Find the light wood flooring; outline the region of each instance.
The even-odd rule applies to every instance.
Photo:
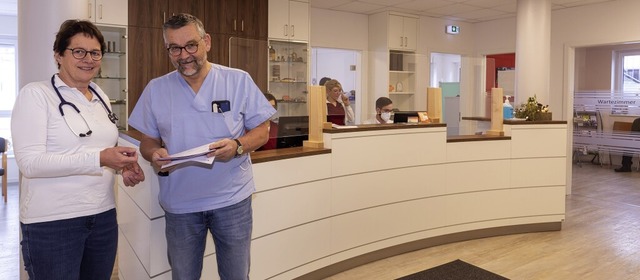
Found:
[[[463,260],[511,279],[617,279],[640,279],[640,172],[624,173],[615,173],[611,168],[583,163],[582,167],[573,164],[573,194],[567,196],[566,218],[561,231],[512,235],[474,240],[439,246],[412,252],[364,265],[327,278],[331,280],[354,279],[394,279],[457,259]],[[20,275],[18,233],[17,187],[11,184],[9,202],[0,204],[0,279],[8,280],[18,279]],[[116,275],[111,279],[118,279]]]
[[[393,279],[455,260],[460,259],[511,279],[579,279],[583,280],[590,279],[598,280],[605,279],[640,279],[640,172],[616,173],[611,168],[583,163],[581,168],[573,164],[573,193],[566,198],[566,217],[561,231],[511,235],[474,240],[439,246],[412,252],[364,265],[328,278],[332,280],[352,279]]]

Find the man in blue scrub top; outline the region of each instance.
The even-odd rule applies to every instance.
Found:
[[[167,249],[174,279],[199,279],[202,269],[207,230],[213,235],[220,279],[248,279],[252,225],[251,196],[255,189],[251,163],[248,153],[265,144],[268,139],[269,118],[276,112],[246,72],[207,62],[207,53],[211,47],[211,36],[205,33],[202,21],[188,14],[177,14],[166,21],[163,26],[164,39],[169,57],[176,70],[166,75],[151,80],[144,90],[129,119],[129,124],[144,134],[140,142],[141,154],[157,169],[170,162],[159,159],[175,153],[208,144],[212,152],[207,156],[216,156],[213,165],[184,165],[171,170],[161,170],[159,180],[160,187],[159,200],[165,212]]]

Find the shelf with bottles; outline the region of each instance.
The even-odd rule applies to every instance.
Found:
[[[128,38],[126,26],[111,26],[97,25],[103,35],[106,46],[101,62],[100,70],[97,76],[93,80],[104,92],[108,96],[112,111],[118,117],[117,125],[119,129],[126,130],[128,123],[128,80],[127,66],[128,68],[127,42]]]
[[[127,103],[127,101],[123,99],[120,100],[116,99],[110,99],[109,101],[111,105],[126,105]]]
[[[308,78],[308,45],[305,43],[301,43],[282,41],[275,41],[273,40],[269,42],[269,81],[280,82],[302,82],[306,83]]]
[[[288,80],[273,80],[269,82],[271,83],[275,83],[290,84],[302,84],[306,85],[306,81],[302,81]]]
[[[389,77],[389,84],[388,95],[411,95],[415,94],[415,83],[416,69],[415,54],[411,52],[393,51],[389,51],[389,69],[388,73]]]

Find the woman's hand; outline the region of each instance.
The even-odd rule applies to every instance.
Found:
[[[124,181],[125,186],[131,187],[145,180],[145,176],[141,168],[137,162],[134,163],[126,166],[125,166],[122,171],[123,183]]]
[[[350,102],[349,99],[344,92],[340,94],[341,99],[343,104],[346,106],[350,106]]]
[[[126,166],[137,162],[138,158],[138,155],[135,148],[130,147],[126,147],[116,146],[117,147],[106,148],[100,152],[100,166],[106,166],[113,169],[118,171],[123,169]]]

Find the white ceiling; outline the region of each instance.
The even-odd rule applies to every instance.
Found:
[[[318,8],[362,14],[368,15],[377,13],[383,11],[395,11],[404,13],[434,17],[466,22],[474,23],[516,16],[516,6],[517,0],[309,0],[312,8]],[[552,10],[562,9],[605,2],[615,1],[617,0],[551,0],[552,6]]]

